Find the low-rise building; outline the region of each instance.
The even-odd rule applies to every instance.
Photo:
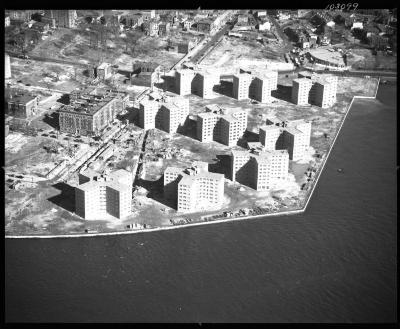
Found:
[[[19,118],[27,119],[32,117],[37,113],[39,101],[39,97],[26,92],[21,90],[5,88],[5,103],[7,114],[14,117]]]
[[[79,174],[79,185],[75,187],[75,213],[86,220],[98,220],[110,216],[120,219],[125,218],[131,214],[132,187],[133,181],[132,173],[122,169],[118,170],[107,175],[103,175],[90,169],[87,169]]]
[[[146,35],[150,36],[154,36],[158,35],[159,27],[159,22],[153,19],[154,20],[144,20],[142,24],[142,29]]]
[[[112,65],[109,63],[107,63],[103,62],[97,67],[96,72],[97,77],[102,80],[106,80],[112,77]]]
[[[128,27],[133,27],[142,26],[143,22],[143,17],[141,13],[133,13],[135,14],[130,14],[122,16],[122,20],[125,20],[125,25]]]
[[[158,64],[150,62],[145,62],[142,61],[138,62],[133,62],[133,71],[131,75],[131,84],[134,85],[152,87],[157,80],[161,71],[161,66]]]
[[[158,35],[160,36],[164,36],[168,34],[170,30],[170,22],[161,22],[158,26]]]
[[[222,174],[208,172],[208,164],[200,161],[195,161],[190,168],[167,167],[164,173],[164,196],[173,202],[178,212],[188,213],[213,209],[222,207],[224,192],[224,175]]]
[[[197,31],[200,32],[207,34],[212,34],[214,31],[214,25],[212,20],[210,19],[205,19],[197,22]]]
[[[39,32],[44,33],[50,30],[50,25],[46,22],[35,22],[32,26],[31,28]]]
[[[48,18],[53,19],[55,20],[55,24],[59,27],[72,28],[76,27],[76,23],[77,15],[76,10],[45,10],[44,17]]]
[[[11,19],[10,21],[10,16],[6,15],[5,18],[5,27],[11,26],[10,25]]]
[[[141,11],[141,15],[142,15],[144,21],[149,21],[156,18],[156,15],[155,10],[143,10],[145,11]]]
[[[8,12],[8,16],[10,19],[10,21],[19,21],[26,22],[30,21],[32,16],[36,11],[37,10],[11,10],[9,11]]]
[[[247,110],[239,109],[237,108],[223,109],[214,104],[206,106],[206,112],[198,114],[196,131],[197,130],[197,138],[202,142],[207,142],[216,141],[229,146],[236,145],[238,141],[243,135],[247,128]]]
[[[267,22],[260,23],[258,27],[259,31],[270,31],[271,27],[271,23],[269,21],[265,21]]]

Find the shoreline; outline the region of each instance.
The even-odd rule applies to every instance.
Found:
[[[353,96],[340,123],[339,127],[331,144],[328,151],[323,159],[322,164],[318,169],[317,173],[310,192],[308,195],[304,204],[300,209],[290,210],[267,214],[245,216],[207,221],[177,225],[136,230],[132,231],[121,231],[98,233],[81,233],[71,234],[49,235],[5,235],[5,238],[14,239],[30,239],[35,238],[39,239],[46,238],[66,238],[89,237],[120,235],[134,234],[151,232],[169,230],[219,223],[237,221],[256,218],[274,217],[286,215],[293,215],[305,212],[316,187],[323,170],[340,132],[355,99],[376,99],[376,98],[380,83],[380,77],[378,77],[377,84],[374,96]]]

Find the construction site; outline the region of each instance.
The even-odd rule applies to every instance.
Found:
[[[369,77],[338,77],[336,102],[332,107],[324,108],[311,104],[299,106],[293,103],[291,97],[293,80],[299,76],[293,69],[293,64],[285,62],[279,44],[283,40],[261,46],[257,40],[247,40],[226,35],[200,59],[200,64],[180,63],[176,69],[189,66],[195,69],[213,69],[220,76],[207,99],[191,93],[179,97],[173,87],[177,70],[169,69],[187,55],[169,50],[172,38],[141,36],[135,44],[144,54],[128,55],[122,43],[104,51],[92,49],[84,40],[85,36],[75,29],[59,29],[55,32],[70,37],[49,37],[37,46],[34,51],[49,48],[48,56],[59,58],[68,53],[68,59],[77,62],[79,66],[35,60],[35,65],[30,65],[30,59],[13,58],[10,65],[11,75],[7,80],[9,87],[28,93],[41,95],[35,115],[21,120],[6,113],[5,167],[6,233],[15,235],[32,234],[60,234],[90,232],[113,232],[208,221],[238,212],[256,214],[263,210],[271,213],[300,208],[303,204],[314,175],[328,150],[353,96],[374,96],[378,81]],[[311,122],[312,129],[309,147],[300,160],[289,162],[288,177],[281,185],[265,191],[258,191],[230,179],[230,155],[233,150],[246,150],[247,144],[260,140],[260,129],[269,117],[278,117],[287,121],[301,119]],[[224,175],[224,190],[221,208],[182,214],[167,199],[163,191],[163,176],[167,167],[189,168],[196,161],[208,163],[208,172]],[[132,192],[128,217],[87,220],[76,213],[76,189],[82,184],[80,175],[87,170],[96,172],[102,178],[118,170],[126,171],[132,178]],[[242,109],[247,113],[245,132],[233,147],[216,141],[201,142],[196,132],[200,114],[213,107]],[[263,103],[247,98],[240,100],[233,97],[233,75],[242,70],[256,71],[279,70],[277,88],[271,92],[271,103]],[[155,123],[145,130],[143,114],[145,105],[150,103],[154,121],[163,120],[181,107],[188,105],[188,111],[177,129],[160,129]],[[145,66],[154,60],[158,71],[147,73],[158,77],[150,87],[128,84],[125,71],[133,71],[136,64]],[[80,44],[94,52],[88,57],[74,57]],[[97,77],[86,70],[94,65],[85,62],[95,58]],[[196,42],[199,49],[208,39],[199,37]],[[67,39],[71,46],[58,48]],[[313,73],[320,78],[331,75]],[[178,37],[173,43],[182,43]],[[147,47],[157,47],[150,51]]]
[[[240,106],[248,109],[248,127],[243,141],[258,141],[258,130],[267,116],[278,116],[289,120],[301,118],[312,121],[313,129],[309,153],[301,162],[291,162],[290,167],[291,180],[279,189],[266,192],[260,192],[225,179],[224,211],[233,211],[239,208],[269,207],[273,210],[297,208],[306,192],[300,188],[309,179],[304,173],[317,167],[322,158],[318,156],[326,153],[336,129],[353,95],[373,95],[376,87],[376,79],[341,78],[338,91],[338,102],[329,111],[310,105],[299,112],[297,106],[285,100],[284,94],[289,88],[293,77],[284,75],[279,78],[279,95],[276,95],[275,102],[267,106],[246,101],[237,101],[225,95],[217,95],[214,99],[206,100],[194,95],[189,95],[190,113],[187,125],[178,134],[168,134],[158,129],[152,129],[146,132],[137,126],[137,108],[131,107],[126,109],[128,119],[116,119],[98,140],[85,136],[61,133],[39,118],[31,122],[33,133],[28,129],[18,128],[6,137],[6,231],[10,233],[55,234],[81,232],[86,229],[103,232],[126,229],[129,225],[154,227],[192,221],[204,220],[204,216],[216,214],[204,212],[183,216],[175,211],[162,196],[162,176],[166,166],[186,167],[196,160],[208,162],[210,171],[227,174],[230,148],[217,142],[200,143],[194,134],[197,114],[208,104],[217,103],[221,106]],[[77,182],[78,172],[87,167],[100,172],[107,172],[117,169],[125,169],[133,173],[135,178],[132,196],[132,214],[126,220],[102,221],[85,221],[74,213],[74,186]]]

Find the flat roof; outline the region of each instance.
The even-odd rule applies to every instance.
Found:
[[[10,102],[16,102],[26,104],[33,100],[37,98],[39,96],[34,96],[24,92],[20,91],[21,90],[6,89],[5,92],[6,96],[8,91],[7,101]]]
[[[336,51],[333,52],[328,50],[332,48],[326,48],[320,47],[318,48],[309,50],[310,55],[315,58],[324,61],[339,65],[345,65],[343,58],[341,53]]]
[[[261,130],[274,130],[278,129],[278,130],[282,127],[277,126],[273,124],[269,124],[271,125],[264,125],[259,128]]]
[[[102,63],[98,66],[98,69],[104,69],[112,65],[109,63],[104,62]]]

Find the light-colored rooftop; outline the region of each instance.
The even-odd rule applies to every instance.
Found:
[[[328,50],[332,48],[320,47],[318,48],[309,50],[310,55],[315,58],[321,60],[329,62],[338,65],[345,65],[343,58],[341,53],[335,51],[333,52],[332,52]]]
[[[98,66],[98,69],[105,69],[109,67],[110,66],[112,65],[109,63],[104,62],[102,63]]]

